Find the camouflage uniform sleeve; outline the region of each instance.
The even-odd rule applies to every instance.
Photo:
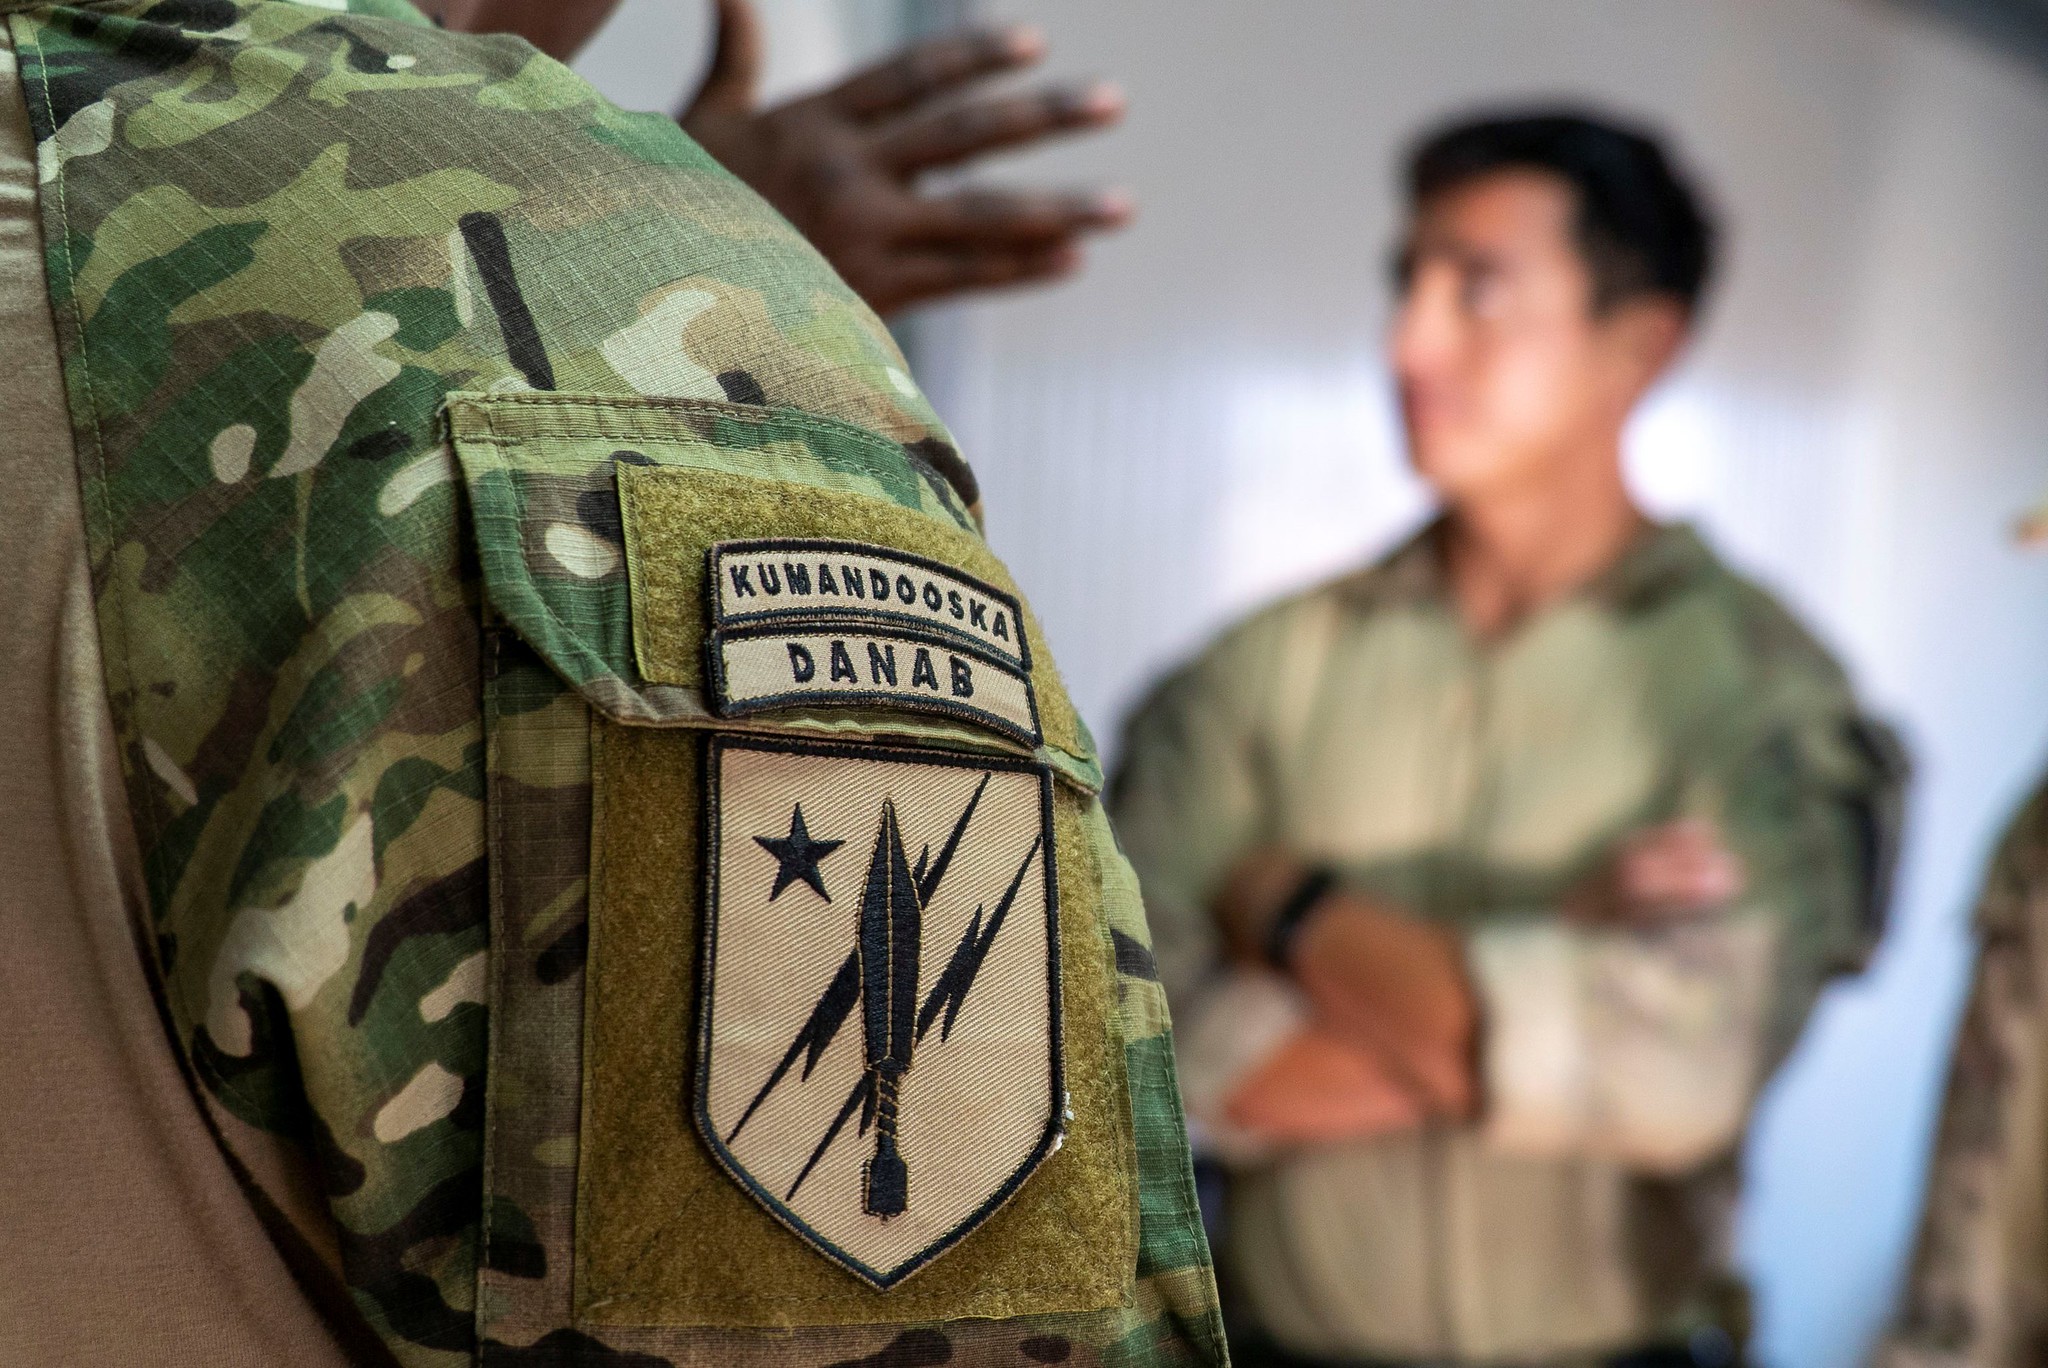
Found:
[[[2048,1023],[2037,1002],[2042,947],[2041,918],[2048,910],[2048,788],[2037,793],[2008,831],[1989,872],[1977,912],[1979,957],[1947,1084],[1917,1248],[1895,1325],[1875,1359],[1882,1368],[2014,1368],[2040,1362],[2048,1351],[2048,1100]]]
[[[1907,766],[1904,750],[1888,728],[1858,713],[1845,693],[1823,706],[1767,725],[1726,779],[1725,787],[1701,803],[1701,815],[1718,820],[1749,875],[1749,893],[1738,913],[1765,918],[1773,928],[1772,995],[1757,1038],[1759,1070],[1766,1075],[1790,1052],[1822,988],[1831,978],[1862,971],[1883,932],[1900,837]]]
[[[289,1204],[302,1278],[366,1344],[357,1356],[426,1368],[568,1361],[802,1368],[889,1354],[966,1362],[1027,1351],[1123,1366],[1219,1362],[1221,1338],[1142,914],[1094,800],[1092,746],[1074,737],[1039,748],[1078,821],[1071,889],[1107,923],[1076,952],[1076,981],[1112,991],[1128,1110],[1095,1109],[1131,1140],[1137,1244],[1118,1303],[1004,1317],[880,1311],[806,1331],[674,1311],[625,1327],[571,1307],[578,1213],[580,1045],[591,949],[596,741],[612,724],[673,739],[714,729],[701,683],[651,685],[636,663],[620,490],[644,467],[689,474],[703,525],[771,508],[750,536],[789,535],[800,494],[832,537],[904,523],[982,556],[971,478],[884,329],[800,237],[662,116],[624,114],[524,43],[443,34],[398,0],[99,0],[89,6],[2,0],[38,140],[50,290],[65,357],[111,705],[146,868],[153,934],[142,950],[200,1098],[259,1207]],[[690,852],[701,791],[677,779],[658,852]],[[904,719],[888,735],[960,743],[960,725]],[[687,963],[682,940],[623,962]],[[1041,692],[1070,722],[1048,661]],[[701,622],[679,649],[701,663]]]
[[[1490,1133],[1502,1146],[1534,1153],[1591,1153],[1662,1173],[1685,1173],[1727,1154],[1738,1141],[1756,1094],[1793,1042],[1826,979],[1860,966],[1874,940],[1888,881],[1903,764],[1889,735],[1859,715],[1830,667],[1788,670],[1761,693],[1760,701],[1692,750],[1691,772],[1678,778],[1677,815],[1704,818],[1718,828],[1747,871],[1747,891],[1738,903],[1711,917],[1652,931],[1592,932],[1569,928],[1550,916],[1510,919],[1470,936],[1470,963],[1487,1011],[1483,1053]]]

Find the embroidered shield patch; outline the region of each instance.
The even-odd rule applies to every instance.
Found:
[[[721,736],[710,742],[706,913],[700,978],[696,1126],[723,1169],[795,1235],[873,1286],[886,1289],[931,1262],[995,1212],[1057,1146],[1063,1110],[1057,895],[1049,772],[1025,760],[916,750]]]

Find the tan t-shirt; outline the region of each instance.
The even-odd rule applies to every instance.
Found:
[[[144,932],[142,883],[104,688],[69,421],[43,266],[35,157],[12,47],[0,27],[0,404],[0,546],[6,564],[0,602],[0,1074],[0,1365],[148,1365],[152,1368],[311,1368],[348,1362],[243,1190],[171,1049],[134,939]]]

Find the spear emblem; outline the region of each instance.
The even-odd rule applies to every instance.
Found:
[[[862,896],[858,935],[867,1082],[876,1106],[876,1143],[873,1155],[865,1167],[864,1210],[884,1219],[902,1214],[907,1206],[908,1172],[897,1145],[899,1083],[911,1064],[916,1032],[922,931],[922,902],[902,844],[894,800],[886,800]]]

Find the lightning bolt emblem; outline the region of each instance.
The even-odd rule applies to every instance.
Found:
[[[912,867],[904,847],[894,800],[884,800],[863,886],[855,944],[827,984],[807,1018],[725,1138],[730,1145],[792,1071],[807,1080],[858,1005],[861,1011],[864,1069],[783,1197],[792,1200],[849,1122],[859,1113],[858,1135],[875,1132],[874,1149],[864,1166],[863,1210],[883,1221],[903,1213],[909,1205],[909,1164],[899,1146],[900,1090],[921,1045],[936,1026],[942,1041],[950,1036],[1034,864],[1042,857],[1043,836],[1035,837],[992,910],[979,905],[928,993],[919,1001],[924,912],[940,890],[993,776],[984,774],[934,857],[928,847]]]

